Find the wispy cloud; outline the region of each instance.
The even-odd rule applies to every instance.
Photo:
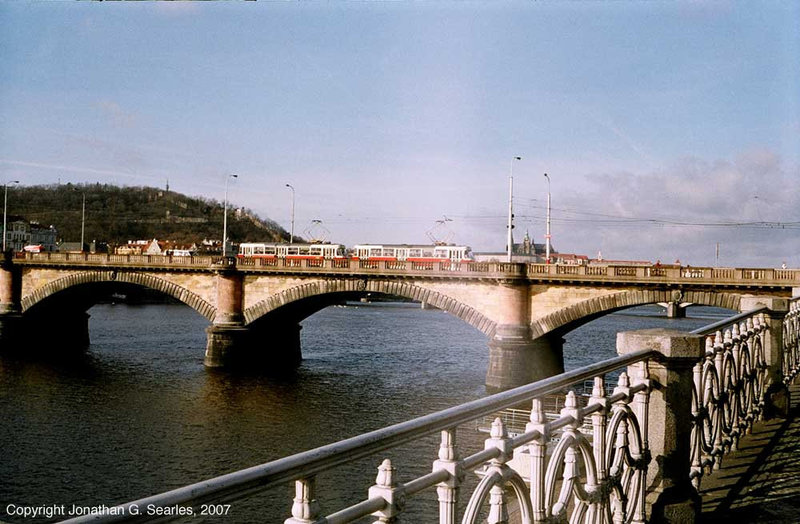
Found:
[[[576,250],[595,254],[598,249],[613,258],[678,259],[695,264],[713,264],[716,244],[720,243],[727,258],[721,257],[719,263],[765,265],[779,265],[783,259],[800,266],[800,192],[797,188],[800,171],[797,166],[786,167],[773,151],[762,149],[745,152],[733,160],[710,161],[698,158],[684,158],[662,169],[650,172],[619,172],[585,177],[584,190],[573,191],[559,198],[560,208],[554,211],[555,245],[564,251]]]
[[[42,163],[0,158],[0,163],[14,166],[36,168],[63,171],[75,173],[96,175],[122,177],[136,178],[147,177],[147,175],[120,171],[109,169],[100,169],[71,165],[63,165]]]
[[[118,103],[107,100],[101,100],[95,105],[100,109],[101,113],[108,117],[113,124],[119,127],[130,128],[136,124],[137,119],[137,115],[132,112],[124,110]]]

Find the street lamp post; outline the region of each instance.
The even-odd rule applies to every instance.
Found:
[[[519,156],[512,157],[510,166],[509,187],[508,217],[507,232],[507,262],[512,263],[512,255],[513,237],[512,233],[513,225],[513,171],[514,161],[523,159]]]
[[[7,207],[8,185],[11,184],[17,184],[20,182],[18,180],[7,182],[4,183],[4,198],[3,221],[3,231],[2,250],[4,254],[6,251],[7,229]]]
[[[550,179],[547,173],[545,173],[544,176],[547,180],[548,189],[547,198],[546,226],[546,233],[545,237],[546,241],[546,263],[550,263],[551,245],[551,235],[550,231],[551,215],[551,198],[550,183]]]
[[[82,198],[82,212],[81,235],[81,252],[85,251],[84,250],[84,246],[85,218],[85,193],[83,193]]]
[[[295,190],[292,185],[287,183],[286,187],[290,188],[292,193],[291,221],[290,238],[290,244],[294,243],[293,242],[293,234],[295,218]]]
[[[231,178],[238,178],[238,175],[234,174],[231,174],[226,177],[225,182],[224,212],[223,225],[223,249],[222,251],[223,257],[227,256],[227,210],[228,188],[228,183]]]

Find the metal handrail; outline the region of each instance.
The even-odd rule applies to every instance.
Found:
[[[729,317],[709,325],[701,327],[691,331],[690,334],[701,335],[710,335],[715,333],[722,328],[727,327],[742,320],[746,320],[748,318],[760,313],[769,311],[768,307],[764,306],[730,317]]]
[[[116,506],[101,514],[82,516],[64,521],[70,523],[95,522],[117,522],[130,519],[126,508],[153,506],[159,507],[214,500],[236,498],[277,485],[304,478],[311,477],[323,471],[409,442],[437,431],[447,430],[510,406],[535,398],[560,391],[566,387],[641,361],[658,357],[659,353],[653,350],[642,350],[613,358],[467,403],[290,456],[141,499]]]

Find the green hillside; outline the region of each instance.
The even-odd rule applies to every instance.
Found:
[[[85,194],[85,241],[90,242],[95,240],[117,245],[139,239],[157,239],[189,244],[207,239],[221,240],[223,224],[223,203],[213,200],[186,196],[175,192],[149,187],[123,187],[99,184],[61,184],[61,185],[9,187],[8,214],[37,222],[44,226],[54,225],[57,230],[59,240],[67,242],[79,242],[81,234],[82,199]],[[249,210],[235,207],[235,203],[228,202],[228,235],[232,242],[253,241],[287,241],[290,234],[272,220],[259,218]]]

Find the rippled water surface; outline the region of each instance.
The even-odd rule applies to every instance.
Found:
[[[0,521],[32,522],[7,513],[9,503],[17,506],[64,505],[94,506],[128,501],[301,451],[483,396],[488,353],[484,335],[447,313],[407,304],[330,307],[305,320],[301,334],[304,360],[297,371],[283,376],[209,371],[202,366],[207,321],[184,305],[98,305],[90,310],[91,349],[82,354],[47,358],[1,357],[0,371]],[[728,311],[692,307],[689,319],[666,320],[658,307],[644,307],[599,318],[566,336],[565,361],[568,369],[613,356],[616,331],[666,326],[687,331],[728,316]],[[283,522],[291,505],[291,489],[234,502],[226,522]],[[349,467],[362,480],[363,490],[352,490],[334,476],[320,478],[320,490],[344,501],[355,502],[374,480],[379,457]],[[422,452],[419,473],[428,471],[437,450],[401,450],[401,458]]]

